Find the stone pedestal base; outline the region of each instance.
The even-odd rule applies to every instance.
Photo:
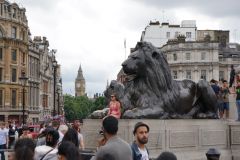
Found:
[[[138,120],[138,119],[131,120],[121,119],[119,122],[119,128],[118,135],[129,143],[130,143],[135,139],[132,133],[135,122],[142,121],[150,126],[149,141],[147,145],[150,152],[150,156],[154,158],[158,156],[162,151],[169,151],[174,152],[177,156],[178,160],[206,160],[205,154],[209,148],[217,148],[221,153],[221,160],[232,160],[232,156],[235,159],[240,159],[240,122],[232,122],[220,120],[195,120],[191,119],[187,120],[152,120],[142,119]],[[97,140],[100,136],[98,133],[101,128],[101,124],[102,120],[90,119],[85,119],[83,125],[82,131],[84,136],[86,148],[92,149],[96,149],[96,144]]]

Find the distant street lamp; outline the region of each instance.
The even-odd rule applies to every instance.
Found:
[[[25,122],[25,92],[26,94],[25,89],[28,79],[29,78],[25,76],[25,74],[24,72],[20,78],[19,76],[20,83],[21,81],[22,89],[22,117],[23,115],[22,119],[22,123],[24,126]]]
[[[57,104],[58,108],[58,115],[60,115],[60,94],[61,90],[58,88],[57,88],[58,102],[58,106]]]
[[[56,76],[57,62],[55,59],[55,56],[53,62],[52,60],[53,68],[53,72],[54,70],[53,75],[54,80],[53,87],[53,118],[56,114],[56,108],[55,104],[56,100],[56,88],[55,90],[56,86]]]

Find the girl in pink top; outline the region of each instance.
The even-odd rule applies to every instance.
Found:
[[[111,95],[111,100],[109,104],[109,108],[108,115],[114,116],[115,117],[119,119],[120,119],[121,115],[121,106],[119,101],[117,100],[115,95]]]

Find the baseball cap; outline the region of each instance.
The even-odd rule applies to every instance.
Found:
[[[148,132],[149,132],[149,126],[146,124],[142,122],[137,122],[134,127],[133,134],[134,136],[136,132],[139,127],[144,126],[146,127]]]

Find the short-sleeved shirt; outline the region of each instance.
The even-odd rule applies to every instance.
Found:
[[[7,143],[6,140],[8,136],[8,130],[4,128],[5,129],[1,129],[0,127],[0,145],[6,144]]]
[[[240,86],[237,86],[236,88],[236,92],[237,96],[236,95],[236,100],[240,100]]]
[[[145,150],[143,150],[139,148],[138,149],[140,152],[142,156],[141,155],[141,160],[149,160],[148,153],[146,148],[143,149]]]
[[[223,102],[229,102],[229,92],[230,94],[229,89],[228,87],[226,88],[222,88],[221,90],[221,94]]]

